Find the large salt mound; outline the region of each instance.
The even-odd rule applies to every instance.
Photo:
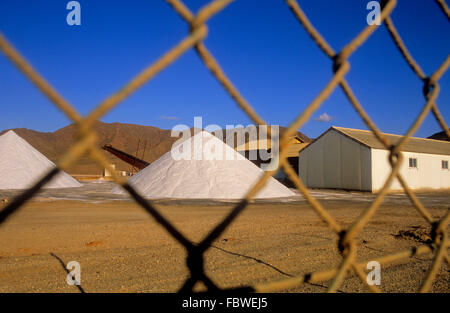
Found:
[[[172,148],[172,151],[182,152],[185,148],[189,159],[173,158],[171,150],[129,179],[128,183],[132,186],[143,196],[149,198],[234,199],[242,198],[263,173],[262,170],[215,136],[207,132],[203,131],[191,138]],[[294,196],[293,192],[271,177],[266,184],[258,193],[255,198],[273,198]],[[115,187],[112,193],[125,193],[121,187]],[[222,160],[212,159],[217,155],[222,156]]]
[[[27,142],[13,131],[9,131],[0,137],[0,189],[26,189],[30,187],[41,178],[56,165],[34,148]],[[78,187],[82,186],[79,182],[66,173],[62,172],[54,177],[51,181],[44,186],[44,188],[61,188]]]

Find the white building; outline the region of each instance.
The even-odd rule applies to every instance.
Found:
[[[324,188],[367,191],[376,192],[381,189],[391,170],[388,159],[389,153],[377,139],[371,131],[335,127],[331,127],[299,153],[299,175],[308,188]],[[450,142],[419,138],[409,138],[402,150],[404,159],[399,172],[405,180],[411,189],[441,189],[450,188],[450,173],[449,169],[450,153]],[[390,142],[397,143],[403,136],[388,134],[384,134]],[[396,178],[391,185],[391,190],[403,190],[400,184]]]

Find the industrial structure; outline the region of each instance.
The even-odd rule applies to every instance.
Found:
[[[122,160],[131,165],[132,169],[132,171],[130,172],[126,172],[126,174],[120,174],[123,176],[130,176],[130,175],[139,171],[143,169],[149,165],[149,163],[137,157],[122,151],[116,148],[109,144],[104,144],[106,145],[103,145],[102,149],[109,152],[117,157]],[[111,176],[111,173],[108,173],[107,169],[104,169],[103,174],[103,176]],[[123,172],[125,171],[120,171]]]
[[[271,153],[271,147],[272,141],[269,139],[260,139],[247,142],[237,147],[236,146],[236,151],[240,153],[259,167],[263,164],[270,163],[271,159],[270,155]],[[290,139],[290,144],[288,148],[287,157],[288,162],[297,173],[299,169],[298,167],[299,161],[299,152],[306,147],[310,143],[297,136],[292,136]],[[280,169],[280,170],[273,176],[287,185],[292,185],[284,171]]]
[[[299,175],[308,188],[324,188],[367,191],[376,192],[382,188],[391,170],[391,167],[388,160],[389,152],[377,139],[371,131],[335,127],[331,127],[299,153]],[[400,173],[411,189],[441,189],[450,188],[450,173],[449,169],[450,153],[450,142],[419,138],[409,138],[402,151],[404,156],[404,161],[400,167]],[[384,134],[391,143],[397,143],[403,136],[388,134]],[[403,190],[399,182],[396,178],[390,186],[390,190]]]

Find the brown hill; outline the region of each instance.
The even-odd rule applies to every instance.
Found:
[[[132,155],[136,155],[140,158],[150,163],[156,160],[165,153],[169,151],[175,141],[180,138],[175,137],[171,137],[171,130],[165,130],[150,126],[145,126],[130,124],[97,122],[94,127],[99,137],[99,146],[106,144],[110,144],[114,147]],[[16,133],[51,160],[55,163],[67,151],[74,142],[75,129],[75,125],[72,124],[52,133],[47,133],[21,128],[13,129]],[[73,175],[101,175],[103,169],[88,157],[84,156],[75,164],[68,169],[68,172]],[[124,171],[132,171],[132,166],[105,151],[104,151],[111,163],[116,165],[116,169]],[[310,141],[308,137],[300,133],[296,134],[306,141]],[[284,132],[285,128],[280,127],[280,133]],[[146,140],[145,156],[144,153],[144,144]],[[0,135],[7,131],[0,132]]]
[[[144,140],[147,140],[146,153],[143,158],[148,162],[152,162],[169,150],[173,142],[178,139],[170,136],[171,131],[149,126],[142,126],[129,124],[115,123],[110,124],[101,122],[97,122],[94,127],[99,137],[99,146],[106,144],[110,144],[128,153],[135,155],[138,145],[139,139],[141,147],[139,156],[143,157],[143,148]],[[22,128],[13,130],[38,150],[54,162],[58,160],[69,148],[74,143],[75,125],[72,124],[52,133],[44,133]],[[85,155],[67,171],[71,174],[78,175],[101,175],[103,169]],[[117,169],[127,171],[131,171],[131,166],[105,151],[110,163],[115,164]]]
[[[436,133],[428,137],[428,139],[432,139],[446,141],[450,141],[450,137],[449,139],[444,131],[442,131],[437,133]]]

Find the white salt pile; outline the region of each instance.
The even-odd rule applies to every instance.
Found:
[[[243,197],[249,189],[258,179],[263,174],[262,170],[221,140],[208,132],[203,131],[174,147],[160,158],[132,177],[128,181],[142,196],[149,198],[232,199],[238,199]],[[255,198],[273,198],[294,196],[293,192],[273,178],[270,178],[264,187],[258,193]],[[116,187],[112,193],[124,193],[122,188]]]
[[[0,189],[25,189],[30,187],[41,178],[56,165],[34,148],[27,142],[13,131],[9,131],[0,137]],[[79,182],[66,173],[62,172],[54,177],[51,181],[44,186],[44,188],[61,188],[78,187],[82,186]]]

